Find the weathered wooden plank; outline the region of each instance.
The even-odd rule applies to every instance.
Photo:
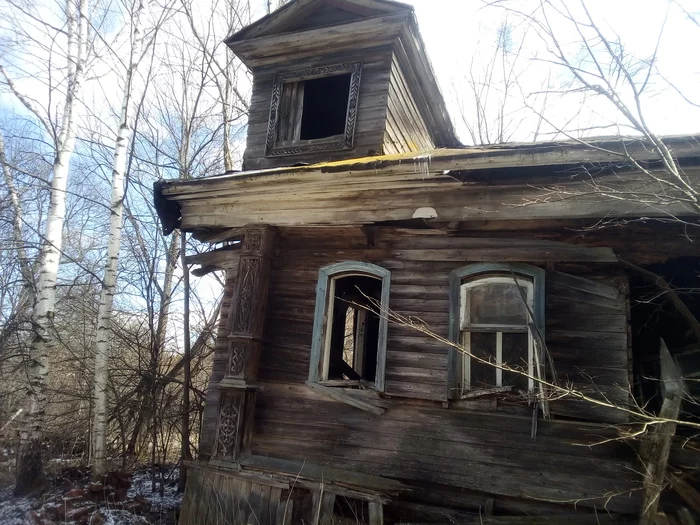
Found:
[[[639,525],[651,525],[656,523],[656,517],[664,484],[673,437],[675,433],[684,391],[682,375],[668,350],[665,342],[661,339],[660,346],[660,353],[662,392],[664,396],[661,408],[658,415],[659,419],[666,422],[657,424],[644,435],[639,452],[644,465],[644,501]]]
[[[371,501],[369,504],[369,525],[384,525],[384,521],[383,504],[380,502]]]
[[[433,457],[401,453],[399,462],[384,452],[341,445],[320,451],[317,445],[306,446],[304,442],[290,438],[266,440],[261,436],[254,447],[254,453],[276,456],[282,453],[293,459],[326,463],[331,467],[352,469],[357,472],[382,472],[386,475],[403,479],[420,480],[427,483],[438,483],[470,488],[478,485],[482,491],[519,497],[545,499],[556,502],[565,502],[580,498],[579,505],[587,507],[606,504],[613,511],[633,512],[638,509],[639,499],[633,490],[638,484],[608,479],[603,487],[599,477],[586,478],[577,476],[575,480],[554,471],[542,469],[538,470],[478,465],[440,462]],[[612,492],[625,495],[608,499]],[[458,470],[454,467],[463,467]]]
[[[247,469],[263,471],[282,472],[295,476],[319,481],[324,480],[329,483],[340,483],[344,485],[356,487],[388,494],[397,493],[407,488],[401,482],[372,474],[367,474],[308,463],[301,463],[296,461],[264,456],[252,455],[242,459],[241,464]]]
[[[186,258],[186,264],[190,265],[195,264],[206,266],[213,266],[221,269],[230,270],[233,272],[237,271],[240,255],[239,246],[232,246],[188,256]]]
[[[346,404],[380,417],[385,411],[385,409],[351,395],[337,388],[326,387],[314,382],[307,382],[306,384],[308,388],[319,394],[326,396],[332,399]]]
[[[575,514],[569,515],[537,516],[475,516],[470,519],[461,518],[455,521],[449,521],[457,525],[549,525],[553,523],[565,523],[569,525],[596,525],[600,524],[621,525],[635,525],[637,522],[637,518],[627,515],[619,515],[599,513],[594,515],[587,515]],[[402,521],[397,525],[429,525],[435,522],[429,522],[423,523],[415,521]]]

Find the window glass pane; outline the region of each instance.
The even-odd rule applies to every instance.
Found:
[[[523,326],[527,324],[527,310],[520,292],[515,284],[497,283],[485,283],[469,289],[469,320],[470,324],[514,325]],[[526,298],[527,296],[527,289],[521,288]]]
[[[528,373],[528,342],[529,338],[527,333],[502,333],[502,363],[512,368],[525,373]],[[502,373],[502,384],[505,386],[515,386],[526,391],[528,390],[528,378],[520,374],[503,370]]]
[[[496,362],[496,333],[486,333],[472,332],[469,334],[470,340],[470,352],[474,355],[482,358],[494,363]],[[480,362],[473,358],[470,359],[471,377],[471,381],[470,385],[472,389],[489,388],[496,386],[496,367]]]

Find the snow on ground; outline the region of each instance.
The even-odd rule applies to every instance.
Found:
[[[158,509],[167,510],[171,510],[180,507],[182,500],[182,494],[177,493],[177,484],[179,476],[179,468],[166,469],[163,475],[165,479],[163,495],[164,496],[160,497],[159,486],[156,487],[156,492],[151,491],[151,470],[143,470],[135,472],[132,478],[132,483],[127,495],[128,498],[134,498],[137,496],[141,496],[149,501],[154,511]]]
[[[152,525],[153,522],[149,521],[145,517],[135,515],[125,510],[111,509],[102,510],[102,513],[105,519],[104,525]]]
[[[12,498],[12,487],[6,489],[0,490],[0,525],[24,525],[27,523],[26,519],[30,510],[39,505],[39,500],[35,499],[21,498]]]
[[[177,494],[178,469],[165,469],[164,475],[165,479],[162,498],[158,486],[155,493],[151,491],[151,470],[143,470],[137,471],[133,474],[131,487],[128,492],[128,500],[138,499],[148,501],[151,506],[150,512],[145,516],[139,516],[124,510],[112,508],[102,508],[102,514],[105,519],[104,525],[160,525],[174,522],[174,511],[181,506],[182,494]],[[29,512],[40,508],[44,500],[56,494],[55,490],[40,498],[13,498],[12,493],[12,487],[0,489],[0,525],[30,525]],[[73,488],[79,488],[90,482],[88,478],[75,484]],[[61,521],[61,525],[70,525],[75,522]]]

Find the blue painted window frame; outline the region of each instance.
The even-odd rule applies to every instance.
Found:
[[[345,261],[320,268],[316,291],[316,300],[309,371],[308,382],[318,383],[320,378],[320,368],[323,356],[329,299],[328,295],[330,282],[334,278],[353,275],[364,275],[382,280],[382,285],[380,302],[383,315],[380,316],[378,338],[376,374],[375,376],[374,389],[383,393],[385,386],[385,374],[386,352],[388,329],[388,318],[386,314],[389,306],[391,279],[391,272],[385,268],[374,264],[355,261]]]
[[[455,270],[450,273],[450,281],[449,340],[453,343],[460,345],[460,293],[461,285],[466,281],[484,276],[498,274],[508,276],[512,273],[531,280],[533,284],[534,304],[533,313],[539,333],[544,340],[545,332],[545,269],[522,263],[476,263],[464,266]],[[460,398],[458,392],[461,388],[461,364],[462,354],[455,348],[450,346],[448,356],[448,399]]]

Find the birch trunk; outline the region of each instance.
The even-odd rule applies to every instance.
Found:
[[[46,395],[45,389],[49,366],[49,356],[53,343],[52,324],[54,316],[56,284],[62,244],[62,232],[65,216],[67,183],[71,159],[75,146],[76,111],[84,76],[84,63],[87,46],[89,5],[87,0],[80,0],[77,5],[68,0],[64,6],[67,19],[68,81],[59,131],[56,143],[56,154],[53,167],[53,176],[50,189],[50,200],[40,258],[36,303],[32,316],[33,336],[30,348],[28,375],[29,382],[25,402],[25,416],[22,422],[17,460],[15,494],[21,496],[43,484],[43,470],[41,452],[43,429],[45,425]]]
[[[108,419],[108,402],[107,398],[108,378],[108,366],[110,346],[110,329],[114,296],[116,285],[123,219],[123,206],[125,175],[127,164],[128,145],[131,139],[135,107],[134,85],[137,77],[144,39],[143,24],[148,12],[148,0],[141,0],[132,18],[130,61],[127,67],[119,126],[114,148],[112,172],[112,183],[110,203],[110,225],[108,239],[107,258],[102,286],[101,298],[98,309],[96,340],[94,392],[93,451],[93,478],[99,480],[108,472],[105,447]]]

